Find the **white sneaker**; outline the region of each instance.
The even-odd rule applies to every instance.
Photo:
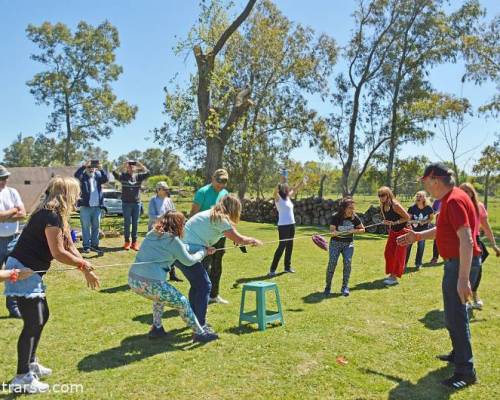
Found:
[[[26,374],[22,375],[18,375],[14,378],[10,384],[10,390],[14,393],[21,393],[23,392],[32,394],[41,393],[47,392],[51,386],[49,384],[41,382],[37,379],[36,375],[31,371]]]
[[[482,310],[483,306],[484,305],[482,300],[478,299],[478,300],[473,301],[472,306],[473,310],[474,309]]]
[[[31,363],[29,367],[31,372],[35,374],[37,377],[41,378],[49,376],[52,374],[52,369],[45,367],[37,362],[33,362],[35,363]]]
[[[213,298],[211,296],[209,299],[209,303],[227,304],[229,304],[229,301],[226,300],[219,296],[217,296]]]
[[[385,284],[390,286],[392,285],[396,285],[398,284],[398,280],[395,278],[391,277],[387,279],[384,282]]]

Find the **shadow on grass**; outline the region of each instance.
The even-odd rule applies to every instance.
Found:
[[[386,289],[387,287],[384,283],[385,278],[381,278],[376,280],[368,282],[363,282],[358,284],[350,289],[351,293],[352,291],[361,290],[373,290]]]
[[[224,332],[236,335],[240,335],[253,333],[260,332],[266,332],[264,331],[260,331],[258,328],[256,323],[245,323],[244,325],[232,327],[232,328],[225,329]],[[278,323],[268,323],[266,327],[266,330],[278,328],[282,326],[281,324],[277,322]],[[250,326],[252,325],[256,326],[254,327]]]
[[[429,400],[427,399],[440,400],[448,400],[453,392],[439,383],[441,381],[447,378],[452,374],[453,370],[451,366],[446,366],[430,372],[426,375],[420,378],[415,384],[407,380],[404,380],[396,376],[386,374],[369,369],[361,369],[362,372],[383,377],[397,384],[397,386],[389,391],[387,399],[391,400],[416,399]]]
[[[323,291],[319,292],[313,292],[303,297],[302,298],[303,302],[309,304],[314,304],[319,303],[326,300],[334,298],[341,297],[341,293],[331,293],[330,295],[326,296],[325,296]]]
[[[78,370],[82,372],[89,372],[121,367],[161,353],[173,351],[192,349],[200,346],[199,342],[193,346],[191,334],[185,335],[179,335],[184,329],[175,329],[168,332],[164,338],[154,340],[150,340],[147,335],[138,335],[127,337],[121,342],[120,346],[98,352],[98,353],[89,355],[83,358],[78,364]]]
[[[123,284],[125,285],[122,285],[110,288],[100,290],[99,293],[111,294],[128,291],[130,290],[130,286],[127,284]]]
[[[425,263],[422,264],[422,267],[427,268],[431,268],[440,267],[444,265],[444,262],[442,261],[434,263],[429,262]]]
[[[427,311],[426,315],[422,318],[418,320],[423,323],[426,328],[432,330],[437,330],[445,328],[444,319],[444,312],[445,311],[436,309],[428,312]]]
[[[259,281],[268,280],[286,274],[286,272],[282,271],[284,272],[277,272],[275,276],[271,278],[267,274],[259,276],[253,277],[240,278],[235,281],[232,286],[233,289],[239,287],[241,283],[242,284],[251,282],[255,281]]]
[[[138,322],[145,324],[152,325],[153,321],[153,317],[152,314],[145,314],[134,317],[132,320]],[[177,310],[171,309],[164,312],[162,318],[170,318],[174,317],[179,316],[179,312]]]

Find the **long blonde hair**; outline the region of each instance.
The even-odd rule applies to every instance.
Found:
[[[384,202],[381,201],[379,196],[379,201],[382,205],[387,204],[394,204],[395,202],[395,197],[391,189],[387,186],[383,186],[378,189],[377,194],[385,194],[386,196],[386,201]]]
[[[233,224],[237,224],[240,220],[242,206],[239,199],[233,195],[226,195],[211,209],[210,216],[210,220],[212,223],[216,222],[220,222],[224,219],[229,219]]]
[[[426,191],[422,190],[420,191],[418,191],[415,195],[415,206],[417,203],[417,197],[419,196],[423,196],[424,198],[424,205],[426,206],[430,206],[430,200],[428,196]]]
[[[459,188],[465,192],[471,199],[474,206],[477,212],[479,213],[479,203],[478,196],[477,192],[472,184],[468,182],[463,182],[465,183],[460,184]]]
[[[49,182],[45,192],[45,195],[33,212],[32,215],[41,210],[51,210],[60,216],[63,224],[63,231],[65,232],[70,228],[68,223],[71,212],[75,210],[75,206],[80,194],[80,184],[78,180],[72,177],[65,177],[57,176],[52,178]]]

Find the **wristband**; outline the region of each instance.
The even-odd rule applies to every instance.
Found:
[[[11,270],[10,276],[9,279],[10,282],[13,283],[17,282],[17,281],[19,277],[19,272],[16,270]]]
[[[81,260],[78,265],[77,268],[81,271],[83,272],[87,270],[87,268],[86,268],[84,260]]]

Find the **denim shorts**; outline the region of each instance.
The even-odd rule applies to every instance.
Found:
[[[27,279],[17,281],[13,283],[9,281],[5,281],[5,288],[4,295],[9,296],[14,296],[30,298],[44,298],[46,286],[44,284],[42,278],[39,273],[35,273]],[[20,261],[13,257],[8,257],[5,268],[5,270],[26,268]]]

